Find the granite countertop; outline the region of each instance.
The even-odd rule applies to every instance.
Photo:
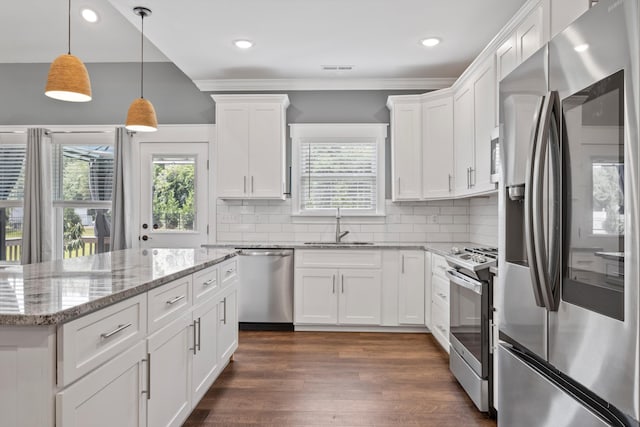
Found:
[[[436,253],[443,256],[449,253],[452,247],[460,247],[458,248],[477,246],[483,246],[474,243],[466,242],[418,243],[420,242],[375,242],[372,244],[354,244],[347,241],[338,245],[327,242],[326,244],[321,242],[315,242],[311,244],[306,244],[302,242],[271,242],[267,243],[253,242],[210,244],[206,244],[202,247],[209,248],[226,248],[259,249],[393,249],[416,250],[425,250]]]
[[[191,249],[130,249],[88,256],[21,266],[9,266],[0,268],[0,325],[47,325],[63,323],[166,283],[223,261],[237,255],[237,251],[227,248]]]

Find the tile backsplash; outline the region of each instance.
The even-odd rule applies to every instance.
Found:
[[[393,203],[389,200],[385,201],[386,217],[343,217],[341,221],[341,229],[351,231],[342,241],[405,242],[459,242],[470,241],[470,201],[465,199],[421,202],[407,202]],[[278,201],[244,200],[217,200],[217,242],[222,243],[331,241],[335,239],[335,217],[304,217],[291,215],[291,200]],[[478,233],[480,237],[484,238],[483,233]]]
[[[470,227],[469,232],[470,241],[476,243],[498,247],[498,196],[495,194],[488,197],[483,197],[471,198],[469,201],[469,223]]]

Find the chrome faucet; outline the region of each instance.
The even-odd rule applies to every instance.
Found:
[[[349,231],[340,232],[340,223],[341,217],[340,212],[340,208],[337,208],[336,219],[336,230],[335,241],[336,243],[340,243],[342,238],[348,234],[349,234]]]

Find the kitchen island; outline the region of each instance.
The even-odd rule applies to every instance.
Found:
[[[238,275],[235,249],[134,249],[22,266],[8,266],[0,269],[0,389],[0,426],[163,425],[179,425],[189,414],[230,359],[237,346],[236,296]]]

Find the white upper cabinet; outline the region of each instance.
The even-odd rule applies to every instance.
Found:
[[[424,95],[422,109],[422,197],[426,199],[449,198],[453,196],[454,156],[453,147],[453,97],[451,91],[445,90]]]
[[[471,176],[474,166],[474,109],[473,89],[472,85],[468,84],[457,91],[454,97],[454,144],[455,174],[454,178],[456,195],[465,195],[472,192],[471,185]]]
[[[495,127],[496,113],[496,105],[495,101],[496,93],[496,78],[494,61],[494,57],[490,56],[482,65],[474,75],[473,79],[474,115],[474,142],[475,166],[471,174],[471,188],[474,193],[480,193],[495,190],[495,184],[490,182],[491,152],[491,133]]]
[[[563,30],[578,17],[589,9],[591,0],[551,0],[551,38]]]
[[[422,124],[421,101],[419,96],[392,96],[388,98],[387,105],[391,112],[391,138],[392,172],[392,201],[413,200],[419,200],[422,196]]]
[[[541,3],[531,11],[529,15],[520,23],[516,30],[516,49],[518,60],[518,64],[522,62],[539,49],[545,43],[545,38],[543,12],[543,5]]]
[[[266,199],[283,199],[285,188],[285,132],[286,110],[289,104],[288,95],[213,95],[216,105],[217,155],[217,180],[218,194],[219,198]]]

